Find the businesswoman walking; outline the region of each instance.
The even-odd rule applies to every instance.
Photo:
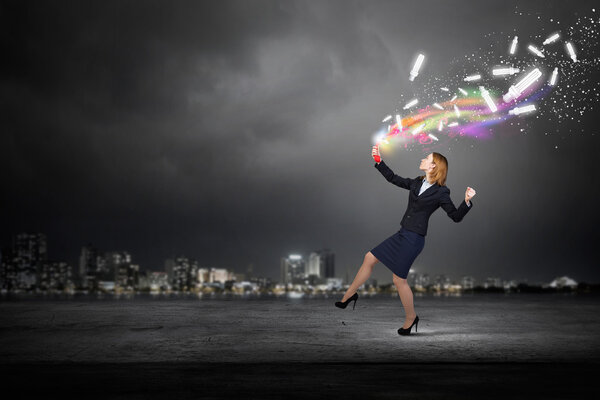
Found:
[[[450,191],[445,185],[448,168],[447,159],[441,154],[434,152],[422,159],[419,168],[426,174],[413,179],[398,176],[382,161],[377,144],[372,149],[372,156],[376,163],[375,166],[387,181],[402,188],[409,190],[409,196],[408,207],[401,221],[401,229],[366,254],[362,265],[353,281],[340,302],[334,303],[338,308],[345,308],[352,300],[354,309],[358,297],[357,290],[370,276],[376,263],[381,262],[393,272],[393,282],[397,289],[406,314],[405,321],[402,327],[397,330],[400,335],[409,335],[413,324],[417,332],[419,318],[414,309],[412,291],[406,280],[409,271],[413,262],[423,249],[429,218],[433,212],[442,207],[453,221],[460,222],[473,205],[471,200],[476,194],[474,189],[467,187],[464,200],[456,209],[450,197]]]

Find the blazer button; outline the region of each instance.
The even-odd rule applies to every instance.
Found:
[[[410,218],[412,216],[408,215],[407,218]]]

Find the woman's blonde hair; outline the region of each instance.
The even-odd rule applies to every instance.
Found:
[[[448,162],[445,156],[437,152],[433,152],[433,163],[436,165],[432,173],[433,182],[441,186],[445,186],[447,176],[448,168]],[[425,178],[425,176],[418,177],[421,179]]]

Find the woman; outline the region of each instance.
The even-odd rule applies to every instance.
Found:
[[[334,304],[340,308],[346,308],[350,301],[354,301],[353,309],[358,298],[357,290],[371,275],[374,265],[380,261],[393,272],[393,282],[397,289],[406,314],[405,321],[402,327],[397,330],[400,335],[409,335],[413,324],[416,332],[419,319],[414,310],[412,291],[406,280],[409,271],[412,264],[424,247],[424,238],[427,232],[429,216],[440,207],[445,210],[449,217],[456,222],[460,222],[472,206],[471,198],[476,194],[474,189],[467,187],[464,200],[457,209],[450,198],[450,191],[445,185],[448,167],[447,159],[441,154],[435,152],[420,161],[420,170],[425,171],[425,176],[420,176],[414,179],[404,178],[394,174],[392,170],[382,161],[377,144],[372,150],[372,156],[376,162],[375,166],[387,181],[410,191],[408,206],[401,223],[401,229],[367,253],[357,275],[340,302]]]

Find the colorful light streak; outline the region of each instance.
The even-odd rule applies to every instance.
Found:
[[[599,42],[600,30],[592,28],[600,22],[585,18],[581,20],[583,38],[579,38],[576,43],[582,56],[580,61],[572,41],[563,41],[568,57],[554,51],[547,51],[530,44],[525,50],[540,58],[532,62],[530,54],[522,54],[529,59],[511,57],[508,66],[502,56],[498,58],[490,51],[481,52],[476,61],[485,61],[478,65],[473,58],[465,56],[468,61],[455,72],[448,72],[445,76],[420,79],[425,89],[422,93],[413,92],[412,96],[418,96],[423,104],[418,104],[416,99],[406,104],[403,109],[413,108],[411,113],[403,118],[396,114],[395,124],[379,130],[378,142],[393,146],[400,145],[407,147],[414,144],[427,145],[435,142],[435,147],[447,146],[459,135],[479,139],[487,139],[494,135],[493,125],[504,124],[516,118],[510,125],[521,125],[520,131],[524,132],[523,121],[529,118],[552,118],[559,123],[563,120],[573,120],[578,116],[570,112],[572,108],[582,115],[585,110],[590,109],[590,100],[594,100],[595,89],[586,88],[590,80],[582,75],[592,70],[600,63],[599,59],[589,57],[590,51]],[[542,46],[557,43],[562,35],[556,32],[546,38]],[[439,91],[450,92],[449,88],[461,93],[451,94],[452,98],[446,101],[439,101]],[[475,72],[483,66],[498,65],[482,74],[466,75],[466,71]],[[514,55],[517,49],[518,37],[512,36],[509,54]],[[502,82],[496,77],[509,77],[522,71],[526,71],[514,80]],[[556,89],[556,95],[550,96],[551,101],[539,101]],[[479,82],[473,87],[465,87],[460,82]],[[416,77],[423,57],[413,67]],[[565,98],[570,102],[571,109],[562,106]],[[557,85],[559,71],[563,84]],[[580,101],[580,92],[587,101]],[[569,31],[569,36],[573,38],[573,32]],[[439,87],[443,81],[447,86]],[[540,36],[528,39],[536,40]]]
[[[412,114],[402,118],[389,128],[386,134],[382,136],[376,141],[393,145],[401,144],[405,147],[414,143],[424,145],[442,142],[440,135],[445,135],[445,138],[453,138],[459,135],[482,139],[490,138],[489,127],[505,122],[510,119],[515,117],[519,114],[509,114],[509,110],[518,108],[520,104],[530,103],[543,97],[552,90],[552,86],[546,85],[539,89],[531,88],[523,92],[523,101],[519,104],[511,103],[504,103],[496,105],[496,109],[494,113],[480,93],[451,102],[450,101],[439,103],[443,110],[430,106],[418,110]],[[486,92],[495,97],[501,96],[500,92],[494,92],[486,89]],[[460,113],[458,118],[456,114],[456,108]],[[436,135],[431,134],[436,131]]]

